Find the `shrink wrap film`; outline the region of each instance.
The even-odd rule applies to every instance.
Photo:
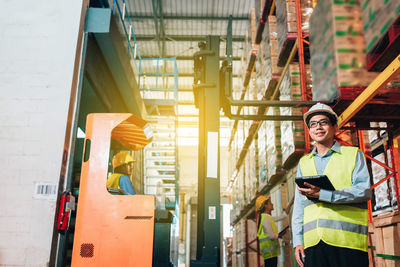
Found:
[[[296,4],[296,0],[276,0],[276,14],[277,28],[279,47],[279,51],[282,49],[288,33],[297,33],[297,23]],[[309,33],[309,20],[312,13],[312,0],[307,0],[305,1],[301,1],[302,26],[303,33]]]
[[[258,142],[259,152],[258,156],[259,170],[259,182],[258,186],[257,191],[260,191],[263,186],[265,185],[267,176],[266,165],[266,143],[265,128],[265,124],[263,123],[258,132]]]
[[[365,52],[366,44],[363,34],[362,23],[360,19],[361,9],[356,1],[339,2],[331,0],[319,1],[310,19],[310,41],[311,63],[311,69],[313,84],[313,100],[330,102],[336,100],[340,95],[339,87],[366,87],[376,77],[376,73],[369,73],[366,69],[366,56]]]
[[[393,205],[396,200],[395,186],[394,183],[393,178],[389,178],[388,182],[384,182],[375,188],[374,192],[375,194],[375,210],[381,209]],[[384,178],[389,174],[385,168],[376,163],[372,161],[371,163],[373,179],[374,184],[378,182]],[[377,160],[384,163],[385,162],[384,153],[382,153],[374,157]],[[388,155],[389,162],[389,166],[391,166],[390,155]]]
[[[397,0],[388,0],[384,1],[380,0],[360,0],[362,23],[363,21],[363,29],[367,47],[367,51],[370,51],[378,42],[388,30],[389,26],[393,24],[394,20],[400,16],[400,2]]]
[[[273,121],[267,121],[263,123],[267,124],[266,125],[266,132],[267,136],[266,143],[267,144],[266,148],[267,170],[267,183],[271,175],[272,175],[276,173],[277,167],[277,151],[278,147],[275,144],[275,126]],[[268,111],[267,115],[273,115],[274,113],[273,109],[271,107]],[[280,148],[279,146],[279,150],[280,152]]]
[[[291,121],[280,121],[281,138],[280,143],[281,141],[282,161],[282,165],[286,161],[289,156],[294,152],[295,147],[294,149],[293,122]],[[291,83],[292,75],[289,70],[284,77],[280,89],[280,100],[291,100]],[[292,108],[286,107],[280,107],[280,115],[286,115],[290,116],[292,112],[291,111]]]
[[[276,166],[276,171],[282,168],[282,153],[281,134],[281,122],[279,121],[274,121],[275,138],[276,154],[276,158],[275,162]],[[275,116],[279,116],[280,114],[280,108],[278,107],[274,107],[273,110]]]
[[[269,48],[270,62],[271,73],[274,74],[279,74],[281,73],[283,68],[282,67],[278,67],[277,62],[278,64],[278,59],[279,53],[277,34],[276,17],[274,16],[269,16],[268,18]]]

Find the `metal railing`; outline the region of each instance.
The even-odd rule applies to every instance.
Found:
[[[127,5],[125,0],[113,0],[112,12],[114,16],[117,10],[118,14],[123,27],[124,32],[127,39],[128,44],[128,48],[134,62],[137,70],[141,69],[140,68],[140,61],[142,60],[138,47],[135,34],[134,33],[133,26],[131,21],[130,16],[127,16],[128,12]],[[133,38],[133,43],[132,41]]]

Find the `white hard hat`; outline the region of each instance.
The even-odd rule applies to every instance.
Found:
[[[337,124],[338,117],[336,113],[333,111],[331,107],[325,104],[321,103],[318,103],[314,105],[302,116],[307,126],[310,119],[311,119],[312,115],[317,115],[319,114],[326,115],[330,118],[331,122],[333,125]]]

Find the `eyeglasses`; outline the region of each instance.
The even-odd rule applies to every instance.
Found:
[[[309,128],[316,128],[318,124],[321,126],[325,126],[329,124],[329,121],[326,119],[322,119],[318,121],[313,121],[309,123]]]

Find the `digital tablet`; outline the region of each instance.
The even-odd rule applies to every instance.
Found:
[[[317,176],[310,176],[296,177],[295,180],[296,183],[299,187],[304,188],[308,188],[304,183],[306,182],[313,185],[321,188],[322,189],[333,191],[335,190],[334,186],[332,184],[329,179],[326,175],[319,175]]]

